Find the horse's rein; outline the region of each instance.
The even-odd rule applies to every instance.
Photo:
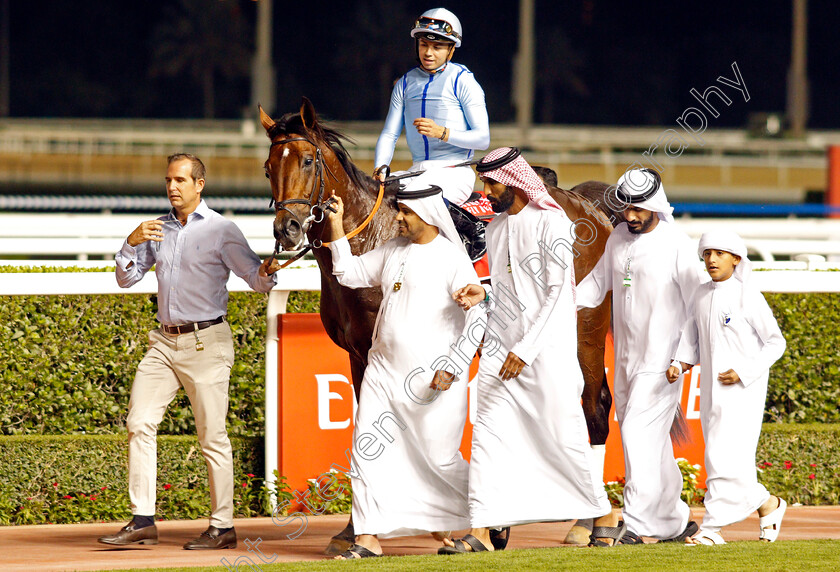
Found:
[[[344,236],[349,240],[361,232],[370,222],[380,207],[384,194],[385,185],[383,181],[380,181],[377,199],[370,213],[362,223],[352,231]],[[321,242],[321,246],[327,246],[331,244],[331,242]]]
[[[278,203],[272,198],[269,205],[274,207],[276,212],[286,210],[295,216],[285,205],[292,204],[307,204],[310,208],[310,215],[304,222],[313,222],[317,224],[323,221],[327,210],[335,212],[331,205],[334,200],[331,196],[326,201],[322,200],[325,187],[324,168],[336,181],[337,178],[322,159],[322,153],[319,146],[306,137],[295,137],[272,142],[270,147],[297,141],[305,141],[316,147],[316,157],[315,162],[316,178],[308,201],[304,199],[287,199]],[[365,220],[356,228],[345,236],[349,239],[360,233],[370,222],[380,207],[384,194],[385,183],[380,181],[378,196],[373,208]],[[325,242],[318,238],[313,241],[293,257],[280,266],[280,270],[285,268],[302,257],[313,248],[319,248],[323,246],[328,246],[332,242]],[[280,253],[280,241],[276,239],[272,259]],[[318,188],[317,202],[313,203],[316,188]],[[323,226],[320,232],[323,233]]]

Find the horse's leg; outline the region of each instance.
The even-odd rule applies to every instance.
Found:
[[[598,456],[598,464],[601,473],[595,478],[603,476],[604,448],[609,431],[609,415],[612,402],[612,398],[607,381],[604,364],[605,341],[610,319],[610,302],[606,301],[596,308],[583,310],[578,314],[578,357],[584,379],[584,389],[582,393],[582,403],[593,453]],[[588,544],[593,524],[593,519],[582,519],[577,521],[570,530],[565,539],[565,543],[583,545]]]
[[[325,554],[333,556],[340,554],[350,548],[355,542],[355,533],[351,514],[349,520],[345,528],[339,533],[331,538],[329,545],[325,550]],[[353,388],[358,402],[363,377],[366,364],[360,359],[356,357],[355,358],[351,352],[350,357],[351,375],[353,383]]]
[[[590,350],[584,358],[592,380],[584,390],[584,408],[591,445],[605,445],[609,432],[609,418],[613,400],[608,383],[605,368],[605,349],[611,314],[611,302],[608,298],[600,306],[586,311],[592,315],[587,317],[594,329],[589,332],[589,341],[592,345]]]

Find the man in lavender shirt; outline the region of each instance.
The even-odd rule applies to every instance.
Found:
[[[228,299],[227,283],[231,270],[257,292],[269,292],[275,284],[278,263],[271,258],[261,263],[236,225],[209,208],[201,198],[205,183],[205,167],[199,158],[189,154],[176,154],[167,158],[166,191],[173,209],[165,216],[141,223],[128,237],[116,257],[116,279],[121,287],[127,288],[139,281],[153,265],[158,281],[158,328],[149,333],[149,350],[140,362],[132,388],[127,419],[129,450],[129,492],[133,519],[115,534],[101,537],[97,541],[107,545],[158,544],[158,535],[154,520],[156,496],[156,433],[165,411],[181,386],[186,391],[193,409],[199,442],[208,467],[212,510],[208,529],[197,538],[184,545],[185,550],[236,548],[236,535],[233,526],[233,475],[232,452],[226,429],[229,377],[234,358],[231,330],[225,319]]]

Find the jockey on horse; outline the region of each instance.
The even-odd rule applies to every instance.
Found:
[[[385,124],[376,144],[374,178],[384,180],[390,174],[389,164],[392,160],[396,143],[404,127],[413,162],[407,173],[437,170],[446,166],[433,181],[443,189],[443,198],[450,204],[459,206],[471,200],[476,177],[471,167],[463,164],[473,158],[475,150],[487,149],[490,141],[489,123],[483,90],[467,67],[451,61],[455,48],[460,47],[462,39],[462,25],[453,13],[443,7],[425,11],[415,22],[410,34],[415,40],[415,56],[419,65],[411,69],[395,83]],[[456,208],[451,208],[454,221],[474,261],[484,252],[483,228],[470,214]]]
[[[490,141],[489,123],[483,91],[471,72],[464,66],[451,61],[455,48],[461,46],[461,24],[455,15],[443,7],[423,12],[414,25],[410,35],[415,39],[415,54],[419,65],[411,69],[395,83],[385,124],[376,145],[374,178],[378,178],[388,173],[396,142],[404,126],[413,161],[409,172],[452,166],[472,159],[475,150],[487,149]],[[442,187],[444,198],[460,206],[472,195],[476,175],[469,166],[447,169],[448,184]]]

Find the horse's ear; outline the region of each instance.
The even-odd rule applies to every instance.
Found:
[[[303,124],[306,129],[313,129],[317,122],[317,116],[313,104],[307,97],[303,96],[300,110],[300,114]]]
[[[274,126],[275,122],[263,109],[260,104],[259,109],[261,123],[265,130],[268,132],[270,128]]]

